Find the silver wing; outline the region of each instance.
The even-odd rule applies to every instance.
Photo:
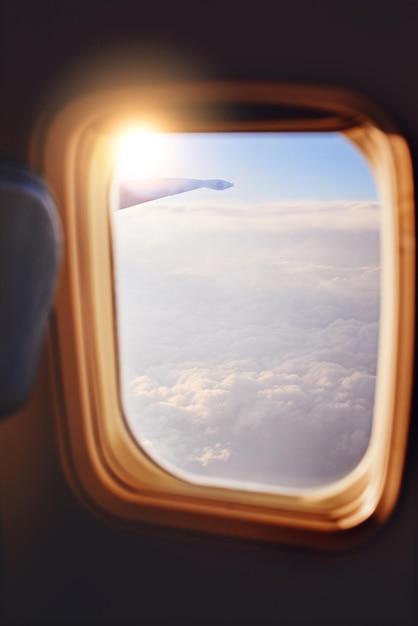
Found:
[[[233,183],[219,179],[202,180],[198,179],[168,178],[158,178],[154,179],[142,179],[119,182],[119,209],[123,209],[156,199],[204,187],[216,190],[223,190],[233,186]]]

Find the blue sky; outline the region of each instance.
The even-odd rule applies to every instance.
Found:
[[[267,202],[282,201],[321,200],[376,200],[376,190],[370,169],[359,151],[339,134],[279,134],[269,133],[245,134],[244,133],[223,135],[196,134],[187,138],[188,154],[185,154],[183,174],[198,178],[225,178],[235,184],[236,190],[242,200]],[[255,178],[258,184],[252,184]]]
[[[286,201],[333,201],[337,200],[354,201],[377,201],[377,193],[370,167],[357,148],[339,133],[204,133],[172,134],[166,133],[148,137],[144,142],[139,135],[137,145],[133,144],[129,177],[141,176],[141,164],[147,168],[150,177],[221,178],[234,183],[235,188],[223,193],[222,203],[229,200],[250,203],[258,202],[267,203]],[[187,205],[195,202],[197,197],[203,199],[202,192],[210,199],[214,200],[213,194],[200,191],[183,195],[182,199]],[[138,163],[137,174],[132,166],[132,161]]]

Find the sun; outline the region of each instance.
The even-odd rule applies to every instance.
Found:
[[[116,180],[124,180],[144,178],[152,178],[164,176],[164,171],[169,157],[166,133],[156,131],[150,126],[143,126],[121,133],[116,141],[116,153],[115,176]]]

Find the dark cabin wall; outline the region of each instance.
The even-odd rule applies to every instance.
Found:
[[[194,1],[160,2],[139,2],[135,0],[61,0],[58,5],[52,0],[5,0],[1,6],[0,75],[3,94],[1,101],[1,145],[19,154],[24,151],[36,117],[48,101],[57,84],[70,78],[74,70],[105,54],[111,66],[112,51],[126,50],[128,60],[138,56],[160,65],[159,73],[163,78],[268,79],[323,82],[355,88],[376,100],[407,130],[417,133],[415,112],[418,95],[418,87],[414,79],[418,46],[416,35],[418,8],[413,0],[368,1],[290,0],[247,2],[215,0],[199,7]]]
[[[127,530],[105,524],[82,507],[66,483],[59,458],[54,419],[51,379],[54,366],[45,354],[34,393],[26,407],[0,425],[0,514],[3,620],[24,623],[101,622],[223,623],[414,624],[418,622],[417,590],[418,578],[418,471],[417,429],[414,425],[400,502],[388,525],[372,541],[349,552],[330,553],[158,529]],[[0,150],[27,160],[30,137],[37,119],[59,85],[68,78],[74,88],[83,83],[79,69],[107,56],[107,66],[112,73],[111,50],[128,50],[127,57],[135,64],[146,54],[149,65],[158,53],[158,78],[265,79],[321,82],[355,88],[375,100],[391,115],[409,141],[415,164],[418,158],[418,37],[418,2],[297,1],[265,2],[178,2],[98,1],[54,2],[17,0],[3,3],[0,16]]]

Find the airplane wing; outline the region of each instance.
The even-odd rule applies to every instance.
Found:
[[[119,209],[123,209],[156,199],[204,187],[216,190],[223,190],[233,186],[233,183],[219,179],[202,180],[198,179],[168,178],[157,178],[153,179],[142,179],[119,182]]]

